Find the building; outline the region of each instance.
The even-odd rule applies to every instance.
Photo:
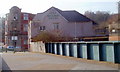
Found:
[[[2,42],[2,19],[0,17],[0,42]]]
[[[0,18],[0,42],[4,44],[5,36],[4,37],[5,30],[5,26],[4,28],[5,22],[5,18]]]
[[[6,14],[5,29],[5,45],[8,46],[15,46],[15,47],[20,49],[20,51],[23,50],[28,49],[28,25],[29,21],[33,19],[34,15],[34,14],[23,12],[21,12],[21,9],[16,6],[15,6],[11,8],[9,13],[7,14]]]
[[[113,23],[109,25],[109,41],[120,41],[120,23],[118,22],[113,22]]]
[[[57,34],[62,36],[63,37],[68,37],[73,40],[75,39],[80,40],[84,39],[86,37],[92,37],[105,36],[105,33],[104,35],[98,34],[96,33],[94,28],[97,24],[93,21],[85,16],[74,10],[67,11],[63,11],[57,8],[53,7],[50,8],[46,11],[42,13],[38,13],[33,19],[31,22],[30,26],[29,27],[28,34],[29,32],[29,39],[36,37],[37,35],[43,32],[57,33]],[[29,41],[31,41],[30,39]]]

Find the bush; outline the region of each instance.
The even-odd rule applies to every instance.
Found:
[[[41,33],[33,38],[32,37],[32,41],[37,42],[38,41],[49,42],[53,42],[59,40],[56,38],[58,37],[53,34],[48,32],[41,32]]]

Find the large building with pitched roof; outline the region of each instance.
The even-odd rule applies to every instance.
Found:
[[[57,8],[53,7],[52,7],[47,10],[45,12],[36,14],[36,15],[31,22],[31,24],[29,26],[29,31],[28,29],[29,33],[28,31],[29,35],[29,39],[33,38],[44,31],[46,31],[52,33],[56,33],[62,36],[63,37],[67,37],[80,40],[85,37],[91,37],[100,36],[104,36],[105,34],[104,35],[96,34],[94,27],[97,25],[95,22],[85,16],[74,10],[64,11],[61,10]]]

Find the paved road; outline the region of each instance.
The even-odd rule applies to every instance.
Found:
[[[33,53],[31,53],[25,52],[27,53],[3,53],[3,70],[11,70],[9,69],[14,70],[118,70],[118,68],[114,67],[117,65],[112,64],[108,64],[100,63],[89,61],[82,59],[73,58],[69,57],[58,56],[50,54]]]

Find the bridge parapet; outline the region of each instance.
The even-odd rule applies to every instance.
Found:
[[[83,58],[91,60],[104,61],[116,63],[120,63],[120,41],[97,41],[95,42],[55,42],[45,43],[45,47],[46,53],[50,53],[59,55],[68,56],[72,57]]]

